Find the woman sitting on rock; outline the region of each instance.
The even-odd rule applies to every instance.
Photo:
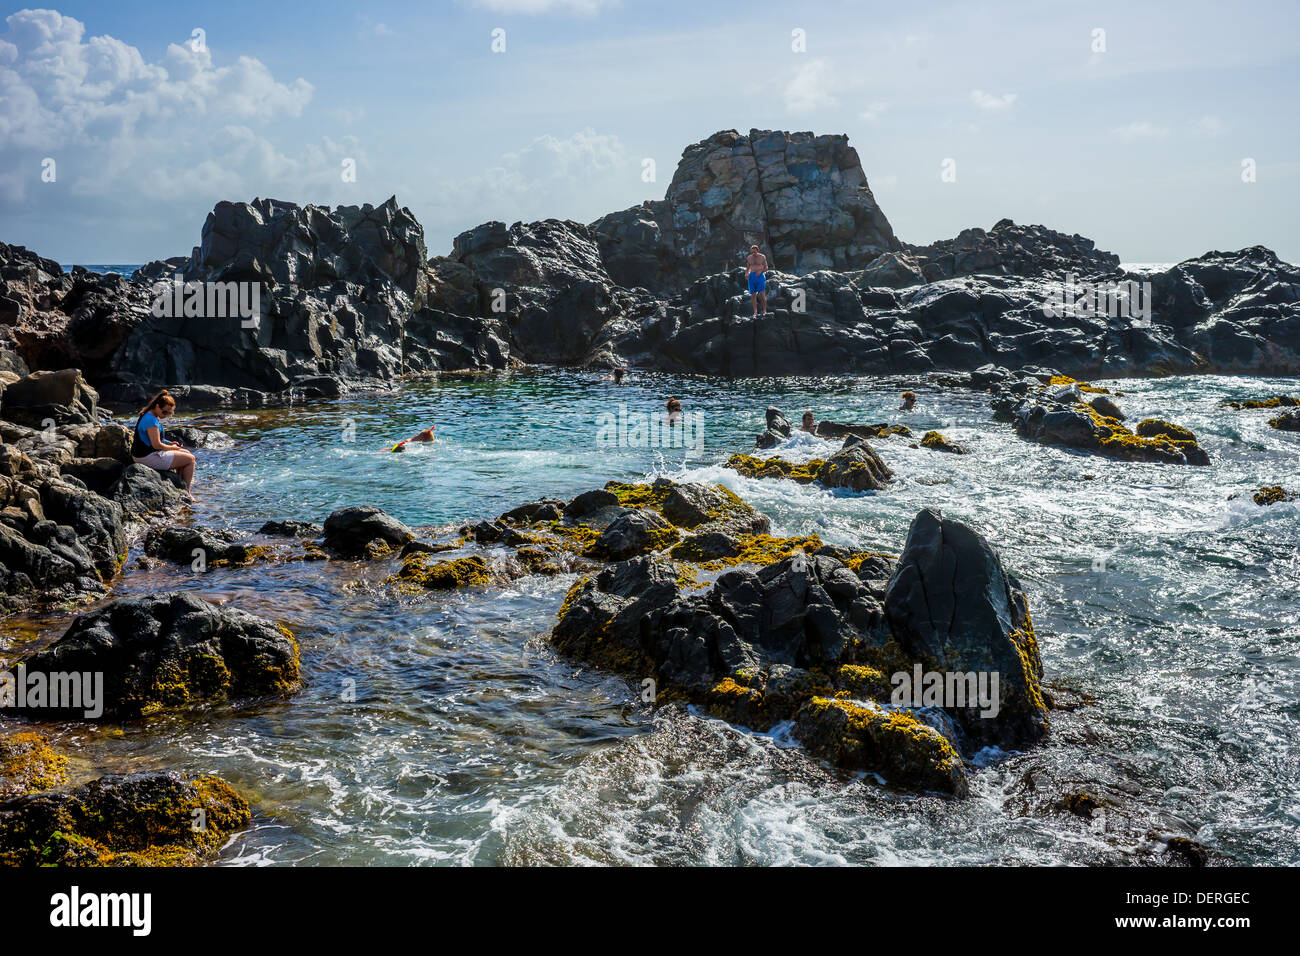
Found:
[[[175,471],[180,475],[189,494],[196,464],[195,456],[178,443],[166,441],[161,421],[173,415],[177,403],[167,390],[163,389],[154,396],[142,411],[133,431],[131,453],[135,462],[162,472]]]

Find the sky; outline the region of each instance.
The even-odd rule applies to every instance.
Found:
[[[560,218],[583,222],[663,195],[684,148],[720,130],[778,129],[849,134],[878,201],[901,240],[923,244],[1006,218],[1087,236],[1128,262],[1168,262],[1259,243],[1300,262],[1300,3],[1287,2],[876,3],[823,0],[713,4],[675,0],[449,0],[297,3],[63,0],[57,10],[16,10],[0,29],[0,238],[65,263],[134,263],[190,253],[215,202],[263,197],[324,205],[381,203],[394,194],[423,224],[430,256],[450,252],[453,236],[481,222]]]

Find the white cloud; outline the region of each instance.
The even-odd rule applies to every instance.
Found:
[[[1168,134],[1168,129],[1156,126],[1148,121],[1135,121],[1123,126],[1114,128],[1111,133],[1124,142],[1133,142],[1146,139],[1157,139],[1162,138]]]
[[[1004,111],[1010,108],[1017,98],[1017,94],[1013,92],[997,96],[977,89],[971,91],[970,96],[971,102],[981,109],[988,111]]]
[[[48,151],[76,145],[117,145],[162,129],[169,124],[187,124],[201,116],[209,123],[264,121],[300,114],[313,95],[313,86],[300,78],[288,84],[278,82],[257,59],[242,56],[230,66],[214,67],[207,47],[195,52],[189,45],[170,44],[161,63],[146,63],[137,49],[107,35],[85,39],[83,23],[50,10],[23,10],[6,18],[8,30],[0,40],[0,142],[3,153],[14,147]]]
[[[884,112],[889,109],[889,104],[883,103],[871,103],[862,111],[858,114],[858,118],[866,122],[874,122]]]
[[[823,59],[813,59],[796,69],[784,92],[784,99],[787,110],[792,113],[800,113],[833,107],[837,101],[830,91],[832,71],[829,64]]]

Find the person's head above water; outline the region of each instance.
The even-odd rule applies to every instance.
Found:
[[[802,424],[806,427],[810,427],[814,424],[815,420],[814,414],[810,411],[806,411],[802,417]]]
[[[175,411],[176,401],[167,389],[163,389],[154,395],[142,410],[141,415],[152,413],[157,417],[168,417]]]
[[[910,410],[916,404],[917,398],[916,394],[912,391],[904,391],[901,396],[903,403],[900,408],[904,410]]]
[[[617,383],[622,382],[626,371],[620,367],[616,367],[613,371],[613,380]]]
[[[682,403],[675,397],[670,397],[667,401],[666,405],[668,412],[678,412],[682,410]]]

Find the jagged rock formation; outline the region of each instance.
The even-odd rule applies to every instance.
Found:
[[[857,154],[845,136],[751,130],[747,136],[728,129],[686,148],[664,198],[606,216],[592,224],[604,259],[618,284],[644,287],[660,293],[680,290],[702,275],[727,271],[743,263],[751,244],[761,245],[772,268],[797,275],[825,269],[849,271],[901,246],[869,188]]]
[[[900,243],[871,193],[855,152],[843,136],[730,130],[687,148],[664,197],[583,225],[568,221],[482,225],[457,236],[449,255],[427,260],[422,227],[392,198],[378,207],[302,207],[273,200],[217,204],[192,255],[151,263],[131,279],[71,272],[24,249],[0,244],[0,387],[34,370],[80,369],[106,403],[134,402],[154,387],[169,386],[185,404],[252,405],[290,396],[329,396],[439,371],[500,369],[523,363],[606,367],[632,365],[668,371],[736,376],[921,373],[1046,364],[1077,377],[1207,372],[1284,375],[1300,373],[1300,269],[1261,247],[1207,254],[1156,274],[1129,274],[1088,239],[1006,220],[923,246]],[[260,291],[259,322],[195,315],[155,316],[153,282],[174,275],[187,282],[254,282]],[[743,253],[756,242],[770,258],[768,314],[755,319],[743,285]],[[1106,292],[1119,283],[1150,282],[1149,294],[1110,296],[1118,309],[1056,308],[1075,280]]]

